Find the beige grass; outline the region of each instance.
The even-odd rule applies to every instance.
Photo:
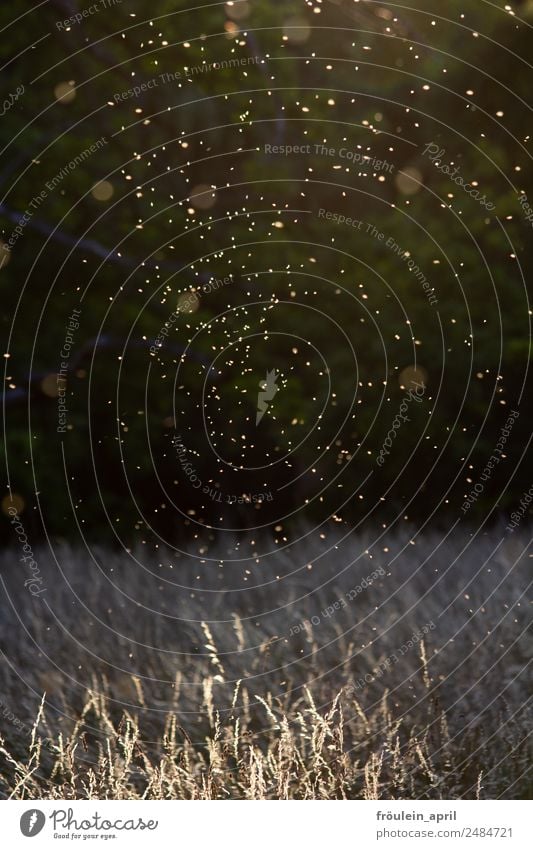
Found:
[[[529,613],[526,591],[531,570],[525,531],[501,542],[501,533],[473,540],[463,537],[439,546],[437,538],[414,539],[407,531],[372,548],[364,538],[331,550],[332,537],[319,544],[327,554],[318,562],[319,549],[281,553],[253,569],[257,551],[236,568],[225,563],[224,592],[208,592],[220,586],[218,559],[211,563],[166,553],[144,561],[146,573],[124,555],[98,552],[99,572],[87,554],[59,549],[56,561],[44,550],[37,555],[48,587],[46,604],[24,591],[17,551],[5,556],[1,565],[5,594],[2,628],[0,791],[7,798],[110,799],[314,799],[520,798],[531,796],[531,749],[528,744],[531,642],[525,639]],[[322,612],[380,566],[384,575],[326,618]],[[401,656],[398,650],[429,621],[436,625]],[[295,625],[314,616],[321,620],[295,631]],[[258,587],[246,587],[247,568]],[[366,673],[369,684],[355,685]]]

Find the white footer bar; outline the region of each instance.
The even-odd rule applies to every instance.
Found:
[[[266,801],[37,801],[3,801],[2,806],[2,845],[8,849],[31,846],[37,849],[68,844],[121,847],[141,847],[163,849],[180,846],[186,849],[311,849],[340,845],[345,849],[366,849],[370,846],[396,847],[400,849],[439,849],[443,847],[531,849],[533,842],[531,822],[533,804],[526,801]]]

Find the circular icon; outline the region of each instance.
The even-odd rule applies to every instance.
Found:
[[[27,837],[33,837],[40,833],[44,826],[46,821],[46,818],[43,812],[37,809],[30,809],[22,814],[20,821],[20,828],[23,835]]]

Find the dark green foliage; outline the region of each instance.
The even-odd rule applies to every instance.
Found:
[[[12,490],[27,501],[27,528],[38,532],[37,492],[48,534],[77,537],[79,527],[89,537],[130,540],[150,527],[172,540],[191,518],[216,525],[224,512],[192,488],[180,470],[171,442],[174,417],[199,477],[230,494],[279,488],[291,477],[281,463],[267,474],[244,474],[214,461],[203,431],[203,391],[213,433],[239,438],[255,415],[258,377],[275,366],[287,381],[246,460],[256,466],[306,437],[292,461],[299,480],[254,513],[229,511],[228,525],[266,523],[302,508],[315,521],[336,514],[351,522],[373,512],[379,524],[404,513],[421,524],[436,510],[440,522],[453,521],[491,454],[510,410],[521,411],[502,461],[469,515],[479,518],[510,510],[531,482],[521,458],[530,433],[524,391],[529,354],[529,311],[526,291],[531,265],[531,231],[516,198],[531,189],[529,75],[531,4],[516,4],[526,24],[486,3],[422,2],[393,13],[374,4],[323,4],[319,16],[303,3],[254,2],[240,34],[228,36],[223,5],[190,8],[183,2],[157,2],[157,11],[141,0],[111,6],[64,31],[56,24],[84,6],[52,1],[8,27],[28,6],[23,0],[13,0],[1,10],[5,97],[23,82],[26,92],[2,119],[2,232],[5,243],[25,210],[51,179],[102,136],[107,142],[47,193],[2,269],[5,351],[9,350],[6,449]],[[251,334],[265,331],[252,301],[274,302],[267,316],[269,343],[253,349],[251,372],[209,374],[211,360],[248,322]],[[42,378],[59,371],[66,324],[84,294],[68,379],[68,433],[57,434],[57,400],[42,391]],[[375,460],[407,390],[398,375],[415,363],[428,376],[424,402],[416,407],[381,470]],[[203,297],[195,314],[182,314],[156,357],[148,349],[184,292],[231,273],[235,282]],[[433,141],[496,208],[490,213],[439,170],[422,151]],[[315,154],[315,143],[361,151],[392,164],[391,173],[358,168],[343,158]],[[412,257],[433,288],[439,304],[434,308],[405,262],[386,243],[389,237]],[[215,206],[189,214],[191,188],[202,183],[218,187]],[[282,40],[292,15],[314,28],[303,43]],[[318,378],[320,354],[327,361],[336,403],[328,399],[320,431],[310,434],[327,394],[327,371]],[[267,156],[264,144],[311,146],[311,155]],[[406,167],[423,180],[423,189],[408,195],[396,178]],[[320,208],[365,221],[361,230],[318,217]],[[114,196],[104,203],[91,196],[92,186],[103,179],[113,184]],[[54,87],[72,79],[77,87],[72,102],[57,102]],[[225,439],[224,460],[242,463],[239,443]],[[293,361],[287,329],[309,340]],[[200,72],[199,65],[236,59],[249,63]],[[159,80],[137,97],[117,97],[132,86]],[[229,307],[227,323],[215,320],[209,332],[194,333]],[[179,73],[180,80],[163,83],[160,75]],[[366,231],[371,223],[385,236],[380,240]],[[209,400],[215,382],[221,406]],[[49,33],[33,50],[21,51]]]

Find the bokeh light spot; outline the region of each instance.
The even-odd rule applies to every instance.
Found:
[[[66,104],[72,101],[76,96],[76,89],[74,80],[69,80],[71,81],[59,83],[54,89],[54,95],[59,102]]]
[[[106,180],[102,180],[94,185],[91,191],[92,197],[99,201],[107,201],[111,199],[114,193],[114,187],[110,182]]]

